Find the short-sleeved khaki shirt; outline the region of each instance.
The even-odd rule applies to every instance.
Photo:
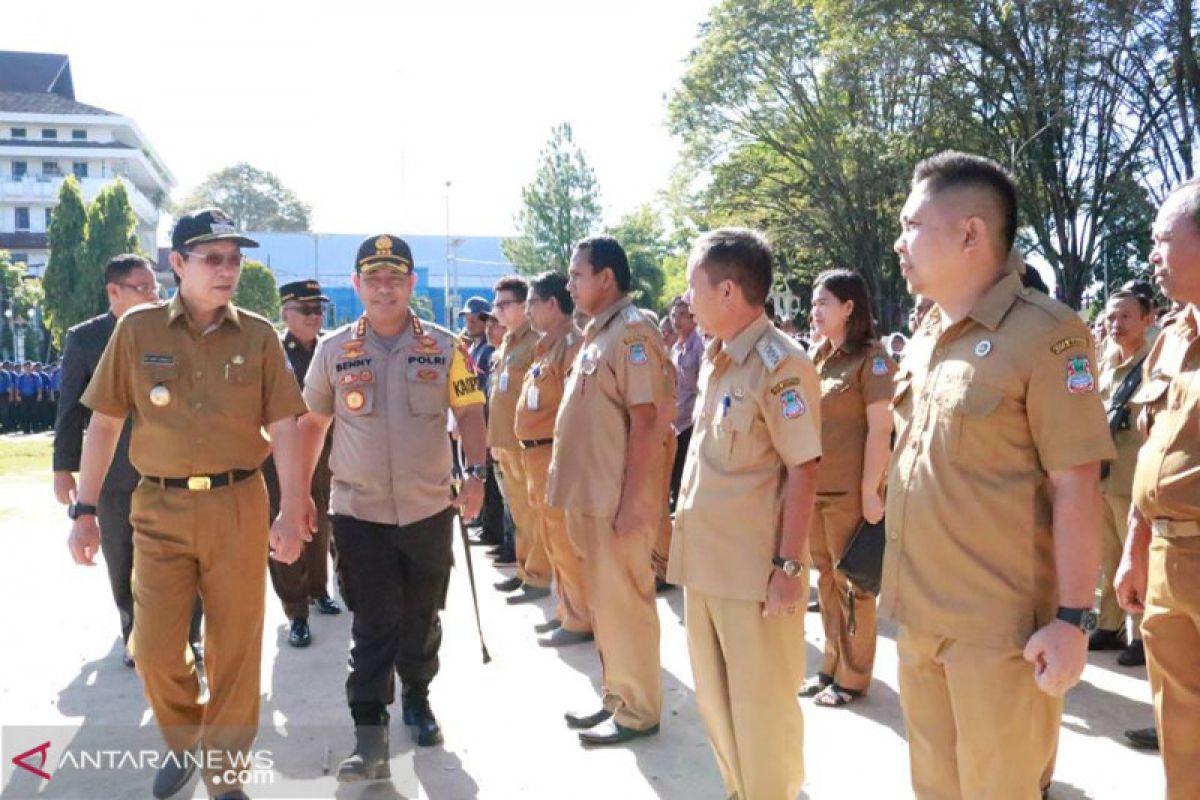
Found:
[[[331,511],[375,523],[405,526],[437,514],[450,505],[452,460],[447,430],[449,409],[485,403],[468,355],[450,331],[410,314],[410,323],[389,350],[363,317],[319,340],[303,393],[312,411],[335,417],[330,463],[332,474]]]
[[[120,320],[81,401],[92,410],[113,417],[134,416],[129,450],[132,464],[143,475],[171,478],[219,474],[237,469],[250,470],[260,466],[270,449],[262,427],[285,418],[303,415],[307,410],[275,330],[266,319],[228,304],[220,321],[203,332],[192,330],[178,293],[169,303],[133,309]]]
[[[1138,455],[1133,487],[1133,500],[1144,516],[1150,519],[1165,519],[1181,521],[1200,521],[1200,350],[1194,306],[1188,306],[1175,315],[1174,322],[1165,326],[1155,342],[1145,364],[1145,378],[1133,399],[1143,406],[1149,419],[1148,436]]]
[[[821,457],[821,428],[820,383],[814,366],[799,344],[774,328],[764,314],[726,344],[715,340],[706,349],[699,380],[698,410],[677,505],[667,576],[668,580],[717,597],[749,601],[764,601],[774,558],[778,553],[788,469]]]
[[[519,440],[534,441],[553,438],[556,415],[564,393],[567,376],[582,345],[583,334],[567,317],[560,328],[545,333],[536,343],[533,364],[524,377],[516,410],[515,433]]]
[[[1131,399],[1129,403],[1128,426],[1119,430],[1112,438],[1118,457],[1109,464],[1109,474],[1101,483],[1101,488],[1109,495],[1127,498],[1131,497],[1133,479],[1139,450],[1145,438],[1135,424],[1141,407]],[[1143,360],[1149,352],[1150,344],[1146,343],[1129,359],[1122,359],[1120,349],[1116,347],[1110,349],[1105,358],[1101,361],[1098,386],[1101,399],[1106,409],[1113,395],[1128,375],[1134,365],[1140,363],[1144,366]]]
[[[1017,275],[1006,275],[981,298],[967,318],[946,328],[936,306],[909,344],[897,375],[893,405],[897,436],[889,473],[881,614],[924,631],[980,644],[1021,648],[1034,631],[1053,619],[1058,602],[1052,538],[1052,510],[1047,473],[1115,457],[1096,383],[1092,341],[1086,326],[1069,308],[1032,289],[1023,289]]]
[[[659,334],[626,296],[592,318],[584,332],[584,342],[569,375],[556,420],[554,450],[548,478],[547,498],[551,505],[594,516],[614,517],[619,506],[625,471],[629,416],[628,410],[638,405],[654,405],[660,422],[674,416],[673,368]],[[662,494],[649,488],[639,497],[650,503]],[[662,429],[664,445],[670,429]]]
[[[514,429],[517,403],[521,393],[522,384],[533,359],[534,348],[538,340],[537,334],[526,321],[517,329],[506,333],[500,346],[494,354],[490,383],[487,440],[488,447],[515,449],[520,445]]]
[[[892,377],[897,368],[879,342],[872,341],[858,348],[834,348],[829,341],[824,341],[812,357],[820,378],[821,393],[822,459],[818,469],[817,488],[818,493],[842,493],[859,491],[862,480],[865,446],[868,429],[866,407],[872,403],[891,400],[893,384]]]

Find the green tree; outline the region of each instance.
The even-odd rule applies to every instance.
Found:
[[[515,218],[519,236],[502,241],[503,254],[521,273],[534,274],[549,269],[565,273],[569,264],[573,244],[596,229],[600,219],[599,191],[594,172],[574,139],[571,127],[567,122],[552,129],[550,139],[539,155],[539,164],[533,181],[522,189],[522,207]]]
[[[247,163],[242,162],[209,175],[179,206],[183,210],[192,210],[207,207],[219,207],[231,218],[238,229],[245,231],[306,231],[310,229],[311,208],[303,202],[272,173],[258,169]]]
[[[419,318],[425,320],[434,320],[434,311],[432,302],[428,296],[422,294],[414,293],[411,297],[410,306]]]
[[[280,305],[279,292],[274,274],[267,266],[257,261],[247,260],[243,264],[237,288],[233,300],[236,305],[258,314],[273,322],[280,320]]]
[[[87,219],[80,186],[74,176],[68,176],[63,182],[48,231],[48,244],[50,255],[43,280],[45,303],[42,310],[55,347],[59,346],[63,335],[69,327],[91,316],[92,304],[80,305],[78,288],[83,281],[88,262],[86,249],[87,235]]]
[[[87,209],[86,268],[81,271],[76,290],[76,303],[86,318],[102,313],[109,307],[103,283],[104,269],[110,259],[119,254],[131,252],[137,249],[137,218],[132,209],[125,186],[121,181],[115,181],[103,188]]]
[[[607,232],[621,243],[628,257],[632,279],[631,295],[638,306],[655,310],[663,306],[662,294],[665,283],[663,263],[668,254],[668,247],[662,225],[649,205],[644,205],[625,216]]]

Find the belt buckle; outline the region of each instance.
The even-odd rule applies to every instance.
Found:
[[[191,491],[207,491],[211,489],[212,482],[210,476],[191,476],[187,478],[187,488]]]

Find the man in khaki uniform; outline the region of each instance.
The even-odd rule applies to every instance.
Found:
[[[497,585],[498,590],[511,592],[521,588],[521,593],[507,598],[509,604],[525,603],[547,596],[551,580],[551,568],[545,545],[539,537],[539,529],[528,491],[527,478],[520,443],[514,429],[516,411],[523,381],[531,363],[538,336],[531,327],[525,308],[529,284],[521,277],[507,276],[496,283],[492,308],[498,319],[508,329],[495,355],[490,383],[487,442],[499,470],[499,482],[515,527],[516,576]]]
[[[667,578],[685,587],[687,635],[696,688],[697,702],[729,796],[749,800],[764,798],[795,799],[803,783],[803,718],[795,697],[805,675],[804,604],[808,583],[804,562],[816,490],[817,464],[821,454],[820,387],[815,369],[799,344],[773,326],[762,310],[772,281],[772,257],[767,244],[757,232],[724,228],[703,235],[693,248],[688,265],[688,301],[699,325],[714,337],[706,350],[699,380],[698,415],[681,486]]]
[[[445,435],[449,412],[454,414],[462,439],[465,481],[459,500],[470,518],[482,503],[486,431],[483,409],[485,399],[467,353],[450,331],[419,319],[409,306],[416,278],[411,249],[401,238],[383,233],[363,240],[356,255],[353,282],[365,309],[363,317],[319,340],[303,390],[311,411],[301,422],[303,454],[310,476],[333,419],[331,516],[345,595],[353,616],[347,699],[355,729],[356,749],[336,768],[339,782],[389,777],[388,706],[394,701],[396,673],[401,677],[403,718],[418,746],[441,744],[442,732],[429,704],[429,686],[438,671],[442,634],[440,616],[450,578],[454,511],[451,493],[452,455]]]
[[[1126,611],[1144,614],[1142,627],[1169,800],[1189,800],[1200,796],[1200,758],[1196,757],[1200,734],[1200,470],[1200,206],[1200,181],[1191,181],[1177,188],[1163,204],[1154,223],[1151,262],[1162,291],[1175,302],[1185,303],[1155,341],[1146,364],[1144,382],[1134,399],[1145,407],[1140,423],[1148,438],[1139,453],[1133,488],[1134,511],[1117,582],[1117,596]]]
[[[136,308],[120,319],[82,401],[94,411],[85,440],[69,545],[76,562],[90,565],[99,541],[94,505],[127,415],[133,415],[129,460],[143,477],[132,497],[134,626],[130,647],[148,700],[170,752],[155,778],[153,796],[166,798],[184,786],[201,763],[210,793],[229,800],[246,797],[229,777],[252,744],[257,730],[267,552],[287,564],[297,559],[314,523],[299,458],[295,418],[307,411],[271,323],[232,304],[242,262],[241,246],[255,246],[216,208],[181,215],[173,232],[170,259],[180,287],[170,303]],[[198,591],[204,603],[208,701],[202,705],[195,665],[187,647],[189,623]],[[268,498],[259,466],[272,448],[278,457],[283,510],[268,533]]]
[[[1004,271],[1016,230],[1016,192],[1010,177],[992,161],[958,153],[943,153],[919,164],[901,217],[902,231],[895,245],[909,288],[936,303],[910,343],[897,376],[893,403],[897,437],[890,470],[881,614],[898,622],[899,682],[917,798],[1037,798],[1046,787],[1057,744],[1063,694],[1077,682],[1086,663],[1087,633],[1096,626],[1091,606],[1099,563],[1098,462],[1115,457],[1098,394],[1089,332],[1073,311],[1036,290],[1023,288],[1018,275]]]
[[[582,345],[583,335],[571,320],[575,305],[568,291],[566,278],[559,273],[547,272],[538,276],[532,283],[527,306],[532,327],[541,335],[536,344],[531,368],[526,372],[516,410],[515,432],[520,442],[528,484],[528,493],[540,540],[547,550],[558,594],[555,618],[534,628],[540,633],[551,634],[538,642],[541,646],[558,647],[593,640],[592,626],[580,552],[567,535],[565,511],[545,502],[547,479],[553,450],[555,420],[563,395],[567,375]]]
[[[578,308],[591,317],[558,413],[547,494],[547,503],[566,510],[568,534],[582,553],[592,624],[603,666],[603,708],[592,714],[566,714],[568,725],[579,730],[584,744],[611,745],[658,732],[662,701],[658,622],[651,554],[662,521],[669,422],[674,403],[670,362],[658,333],[628,298],[632,279],[625,251],[612,237],[593,237],[577,243],[569,269],[569,291]]]

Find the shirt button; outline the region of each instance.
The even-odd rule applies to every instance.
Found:
[[[895,530],[888,531],[888,539],[892,541],[897,541],[899,537]]]
[[[946,349],[943,347],[939,347],[934,350],[934,355],[938,357],[942,357],[946,355]]]
[[[194,374],[195,379],[198,379],[196,380],[202,379],[203,375],[203,371],[196,371]]]
[[[201,401],[197,401],[193,403],[193,408],[197,410],[201,409],[202,405]]]

